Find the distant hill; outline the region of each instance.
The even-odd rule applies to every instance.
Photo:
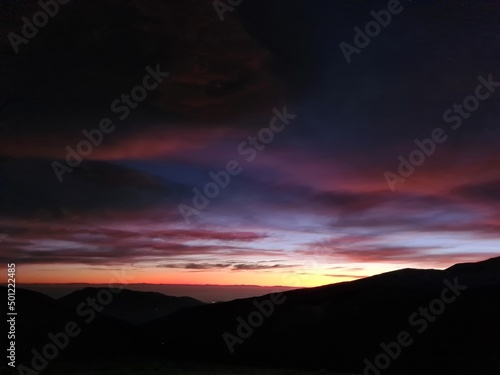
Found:
[[[174,296],[181,297],[186,295],[206,303],[211,303],[223,301],[228,301],[240,298],[249,298],[279,291],[287,291],[297,287],[276,286],[236,285],[212,285],[208,284],[204,285],[178,284],[156,284],[139,283],[135,284],[126,284],[125,286],[128,290],[132,290],[146,292],[155,292],[170,296]],[[89,287],[98,288],[107,288],[109,284],[95,284],[75,283],[63,284],[38,283],[34,284],[17,284],[21,288],[36,291],[57,299],[73,292],[79,290]]]
[[[209,362],[215,363],[318,370],[325,369],[340,373],[379,375],[375,370],[365,370],[365,360],[373,362],[383,351],[381,344],[390,345],[405,331],[411,339],[411,345],[401,348],[400,352],[380,374],[403,374],[458,375],[467,374],[498,375],[500,368],[500,257],[477,263],[459,264],[444,270],[404,269],[350,282],[284,292],[281,296],[282,303],[274,306],[269,316],[260,318],[256,304],[269,306],[271,295],[206,305],[189,298],[174,298],[155,293],[124,291],[113,296],[113,301],[92,319],[77,312],[77,307],[98,295],[100,288],[87,288],[56,300],[42,294],[17,288],[19,318],[17,327],[19,335],[18,361],[29,364],[32,348],[39,350],[48,342],[47,334],[62,331],[68,322],[76,322],[82,331],[54,361],[64,360],[71,364],[83,360],[96,364],[112,361],[153,359],[162,361]],[[248,324],[249,317],[260,322],[254,328],[248,326],[242,330],[246,336],[233,346],[231,354],[222,335],[226,333],[238,337],[238,327],[243,323]],[[444,297],[448,302],[442,303],[443,311],[432,313],[433,309],[439,309]],[[423,318],[422,311],[430,312],[429,319]],[[6,295],[8,289],[1,286],[0,291]],[[169,313],[157,319],[153,317],[164,313]],[[174,305],[181,307],[173,312]]]
[[[67,324],[72,324],[79,333],[74,337],[69,339],[67,347],[59,351],[56,358],[48,362],[80,360],[82,358],[124,358],[148,352],[144,345],[144,337],[136,326],[119,319],[97,313],[90,321],[89,316],[78,314],[76,310],[63,304],[59,301],[40,293],[16,287],[16,329],[15,333],[16,351],[16,364],[29,366],[34,356],[33,349],[42,354],[44,348],[53,343],[48,334],[59,335],[66,330]],[[6,299],[8,289],[2,286],[0,292]],[[3,360],[0,369],[0,374],[5,369],[9,370]]]
[[[109,304],[101,305],[98,300],[99,292],[107,288],[87,288],[72,293],[60,299],[54,299],[43,294],[17,287],[16,292],[16,357],[16,364],[29,365],[33,358],[33,349],[42,354],[44,347],[54,344],[48,334],[58,335],[65,331],[68,324],[73,324],[78,330],[76,337],[70,338],[68,344],[49,364],[60,361],[74,363],[86,359],[91,359],[97,363],[110,359],[121,360],[150,355],[148,338],[136,323],[164,316],[177,310],[191,306],[203,305],[203,303],[189,297],[171,297],[159,293],[139,292],[123,290],[113,296]],[[7,301],[8,288],[1,286],[0,291]],[[96,308],[92,307],[88,299],[97,301]],[[2,364],[0,371],[11,370]]]
[[[177,297],[167,296],[161,293],[151,292],[141,292],[124,289],[118,293],[113,295],[112,302],[103,309],[102,314],[127,321],[131,323],[142,323],[163,317],[183,307],[199,306],[205,303],[190,297]],[[99,288],[88,287],[78,291],[73,292],[57,300],[63,306],[74,309],[80,304],[88,298],[94,298],[101,289]]]
[[[16,340],[19,345],[23,346],[29,337],[37,336],[41,336],[46,333],[46,328],[56,325],[60,322],[70,318],[71,313],[60,307],[56,300],[41,293],[36,292],[19,288],[16,288],[15,311],[18,315],[16,317]],[[0,286],[1,295],[5,297],[5,302],[7,299],[8,291],[7,287]],[[24,349],[32,349],[27,347]]]

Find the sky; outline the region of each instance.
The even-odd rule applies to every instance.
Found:
[[[387,10],[388,2],[364,0],[246,1],[220,18],[211,1],[86,1],[75,1],[60,7],[56,15],[15,51],[9,38],[0,39],[2,57],[0,103],[0,255],[2,267],[15,262],[19,283],[107,283],[121,275],[125,283],[246,285],[307,287],[347,281],[402,268],[446,268],[456,263],[478,261],[499,255],[500,235],[500,98],[499,1],[401,1],[399,11],[362,49],[355,46],[355,26],[363,30],[375,13]],[[1,35],[22,34],[23,16],[30,20],[40,7],[34,1],[13,2],[0,10]],[[340,43],[346,43],[358,51],[346,56]],[[427,147],[427,155],[419,150],[418,141]],[[88,131],[93,134],[95,144],[88,143]]]

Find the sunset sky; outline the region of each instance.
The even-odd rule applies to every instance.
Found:
[[[290,1],[286,8],[264,1],[245,2],[221,22],[210,1],[193,0],[197,7],[174,1],[110,1],[103,5],[96,1],[69,3],[16,55],[6,37],[1,39],[2,65],[0,108],[0,266],[16,262],[18,283],[109,283],[113,271],[124,272],[133,283],[315,286],[359,278],[401,268],[445,268],[459,262],[477,261],[500,255],[500,90],[493,92],[455,131],[443,118],[444,112],[475,92],[480,76],[500,82],[500,34],[498,1],[475,1],[473,6],[447,1],[402,2],[405,9],[348,64],[338,45],[343,41],[353,43],[355,25],[361,27],[371,20],[370,11],[384,9],[387,1]],[[434,128],[442,128],[448,136],[413,174],[391,191],[383,174],[387,171],[397,174],[399,154],[406,158],[417,148],[413,140],[430,138]],[[51,165],[55,160],[64,164],[68,145],[74,149],[85,138],[81,131],[97,128],[102,118],[111,118],[115,127],[60,183]],[[202,190],[212,179],[209,173],[223,171],[230,160],[237,160],[242,171],[187,224],[178,208],[181,204],[193,206],[194,188]],[[122,120],[109,106],[124,93],[130,93],[157,64],[170,75]],[[274,109],[284,111],[297,116],[250,160],[237,149],[270,124]],[[38,11],[36,3],[12,3],[7,21],[0,26],[2,34],[21,31],[21,17]]]

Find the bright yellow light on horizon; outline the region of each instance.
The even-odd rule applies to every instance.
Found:
[[[110,267],[106,268],[87,268],[77,265],[68,265],[59,267],[52,265],[25,265],[19,264],[17,275],[18,283],[79,283],[106,284],[111,282],[128,284],[139,283],[161,284],[238,285],[278,286],[307,287],[313,287],[357,279],[356,275],[327,276],[324,269],[318,270],[291,269],[269,270],[198,270],[147,268]]]

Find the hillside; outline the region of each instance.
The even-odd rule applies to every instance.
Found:
[[[390,373],[469,373],[480,369],[482,374],[496,374],[500,363],[500,257],[479,263],[458,265],[442,271],[407,269],[383,274],[360,280],[310,289],[302,289],[283,293],[284,304],[276,305],[273,313],[263,319],[262,325],[251,328],[247,339],[236,333],[241,321],[238,316],[248,323],[248,317],[257,310],[254,301],[270,301],[270,295],[252,299],[239,300],[191,309],[145,325],[157,339],[158,350],[166,356],[239,363],[312,368],[361,373],[364,369],[364,358],[372,361],[382,350],[380,344],[395,341],[402,331],[408,332],[413,341],[390,366],[386,371]],[[434,299],[452,298],[451,291],[443,292],[450,283],[466,289],[450,303],[444,303],[444,311],[440,312]],[[231,353],[223,338],[225,331],[240,338],[242,342],[233,343]],[[420,307],[428,308],[430,304],[439,312],[428,319],[421,316]]]
[[[125,289],[114,295],[110,304],[101,312],[105,315],[124,320],[130,323],[143,323],[147,321],[163,317],[183,307],[198,306],[204,303],[189,297],[175,297],[153,292],[140,292]],[[81,302],[93,297],[99,292],[99,288],[88,287],[78,291],[73,292],[59,299],[60,304],[69,308],[75,309]]]

